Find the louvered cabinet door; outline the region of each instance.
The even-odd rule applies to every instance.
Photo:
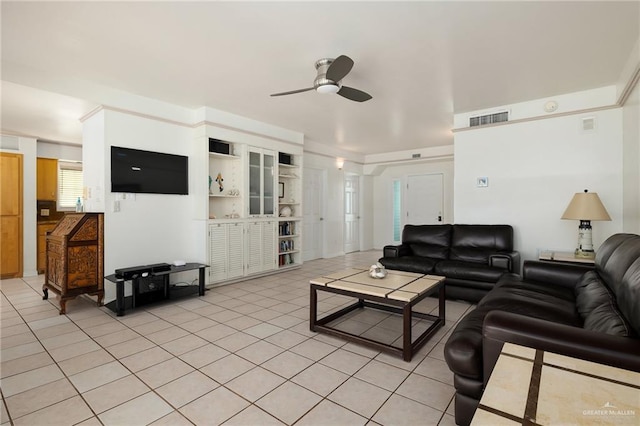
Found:
[[[227,266],[228,252],[228,241],[227,234],[228,224],[211,224],[209,227],[209,247],[210,255],[209,266],[210,264],[209,272],[210,282],[214,282],[221,281],[227,278],[228,272]]]
[[[277,264],[276,259],[276,222],[274,221],[263,223],[262,242],[262,262],[263,270],[266,271],[276,269]]]
[[[228,225],[228,274],[227,279],[236,278],[244,275],[244,228],[243,223],[232,223]]]
[[[251,222],[247,224],[247,243],[245,252],[247,256],[246,262],[247,264],[247,274],[254,274],[262,271],[262,222]]]

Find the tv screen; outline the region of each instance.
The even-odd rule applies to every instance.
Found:
[[[177,194],[188,195],[188,157],[184,156],[111,146],[111,192],[137,193]]]

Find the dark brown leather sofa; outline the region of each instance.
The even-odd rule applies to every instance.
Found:
[[[387,268],[411,272],[440,275],[446,277],[445,285],[447,298],[477,302],[491,290],[503,274],[511,272],[518,273],[520,265],[520,255],[513,251],[513,228],[509,225],[444,225],[406,225],[402,232],[402,245],[388,245],[383,248],[383,257],[378,260]]]
[[[478,305],[459,322],[445,345],[445,358],[449,367],[454,374],[456,424],[466,425],[470,423],[504,342],[508,342],[640,372],[640,236],[632,234],[617,234],[605,240],[597,254],[594,268],[587,268],[576,265],[531,261],[524,262],[522,279],[516,275],[505,275]]]

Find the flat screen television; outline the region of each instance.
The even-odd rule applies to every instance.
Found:
[[[136,193],[174,194],[188,195],[188,157],[184,156],[112,146],[111,151],[111,192]]]

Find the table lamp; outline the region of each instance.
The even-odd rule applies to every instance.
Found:
[[[596,193],[590,193],[585,189],[583,193],[576,193],[571,200],[562,217],[562,219],[580,220],[578,243],[575,253],[576,257],[590,258],[594,258],[595,254],[592,241],[592,233],[591,220],[611,221],[611,219],[600,199]]]

